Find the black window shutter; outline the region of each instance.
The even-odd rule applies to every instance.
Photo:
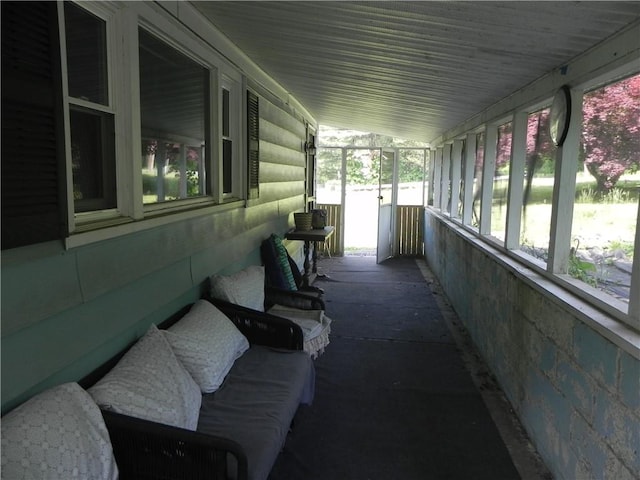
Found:
[[[248,179],[248,199],[254,199],[259,198],[259,100],[258,96],[248,90],[247,95],[247,123]]]
[[[65,222],[63,194],[64,190],[64,156],[61,152],[62,138],[58,133],[61,106],[58,32],[56,2],[12,2],[2,1],[1,6],[2,77],[1,98],[1,112],[2,132],[1,148],[2,250],[61,238],[64,233]]]

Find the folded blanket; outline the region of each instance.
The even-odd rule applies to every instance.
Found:
[[[332,321],[322,310],[303,310],[276,304],[267,311],[270,314],[289,319],[301,327],[303,333],[304,343],[304,348],[314,359],[318,354],[323,352],[325,347],[329,344],[330,325]]]

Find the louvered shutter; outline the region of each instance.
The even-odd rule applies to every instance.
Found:
[[[247,118],[248,170],[248,199],[255,199],[259,197],[259,100],[258,96],[251,92],[247,92]]]
[[[56,2],[3,2],[1,3],[2,73],[2,104],[1,111],[2,133],[1,149],[2,225],[2,250],[61,238],[65,231],[62,195],[64,159],[60,148],[62,144],[58,130],[61,109],[59,51]]]

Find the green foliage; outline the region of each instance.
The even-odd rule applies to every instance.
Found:
[[[613,251],[620,251],[624,253],[627,258],[633,258],[634,254],[634,243],[626,241],[611,241],[608,248]]]
[[[555,162],[553,158],[543,157],[539,168],[537,169],[536,174],[538,176],[553,176],[555,172]]]
[[[581,189],[577,189],[576,194],[576,203],[592,203],[611,204],[628,203],[634,201],[633,192],[631,192],[627,189],[619,187],[615,187],[608,191],[604,192],[589,186]]]
[[[417,182],[423,181],[425,175],[424,154],[423,150],[400,150],[399,167],[399,179],[400,183]]]
[[[319,134],[319,143],[324,146],[339,147],[346,147],[350,148],[347,152],[346,175],[350,184],[357,185],[376,185],[379,181],[379,148],[401,148],[398,166],[399,170],[399,178],[401,183],[423,181],[424,175],[423,148],[427,148],[427,144],[413,140],[408,140],[372,133],[321,126]],[[319,184],[341,179],[341,149],[320,147],[318,151],[318,159],[317,180]]]
[[[593,263],[582,260],[576,255],[573,249],[569,259],[569,263],[568,274],[572,277],[577,279],[594,287],[597,287],[597,280],[594,274],[596,273],[596,268]]]
[[[319,131],[319,145],[326,146],[355,147],[364,147],[379,148],[383,147],[412,148],[416,147],[421,148],[428,148],[426,143],[413,140],[404,139],[373,133],[363,132],[355,130],[343,129],[321,125]]]
[[[174,200],[180,198],[180,179],[178,175],[174,175],[163,178],[164,184],[165,200]],[[142,174],[143,188],[143,194],[146,196],[157,196],[157,176],[148,174]],[[197,172],[187,171],[187,197],[193,197],[199,195]]]

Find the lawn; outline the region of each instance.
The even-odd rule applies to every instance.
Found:
[[[640,174],[628,175],[621,179],[612,193],[606,199],[597,199],[594,194],[596,185],[592,176],[580,174],[577,181],[572,226],[572,240],[578,249],[622,249],[628,256],[632,256],[640,192]],[[523,217],[521,243],[544,249],[548,248],[553,188],[553,178],[542,177],[534,179],[529,199]],[[494,198],[494,206],[492,210],[492,232],[499,237],[504,238],[506,207],[503,201],[499,201],[506,192],[495,191]]]

